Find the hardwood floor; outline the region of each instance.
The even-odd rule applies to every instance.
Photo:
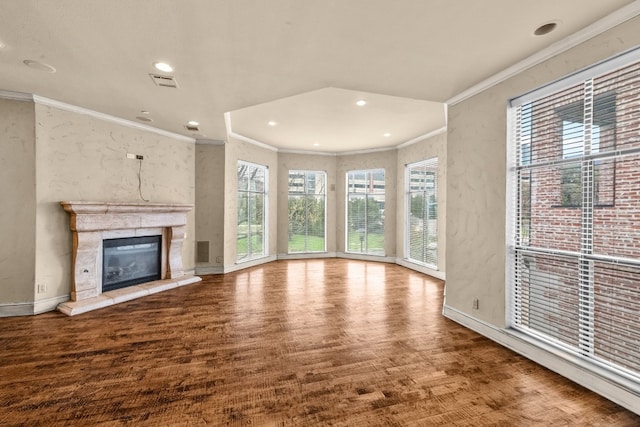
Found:
[[[300,261],[280,261],[223,276],[205,276],[202,282],[73,317],[54,312],[31,317],[0,318],[0,426],[136,425],[167,426],[217,425],[226,426],[432,426],[436,425],[479,426],[580,425],[639,426],[640,417],[442,317],[443,282],[396,265],[337,259]]]

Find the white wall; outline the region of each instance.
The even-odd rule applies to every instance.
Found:
[[[35,110],[33,102],[0,99],[0,193],[2,197],[0,215],[0,315],[13,314],[12,305],[32,302],[34,298],[35,264],[35,247],[36,241],[35,226],[36,222],[35,169]]]
[[[205,143],[197,143],[196,148],[196,165],[195,188],[196,207],[195,216],[195,237],[197,241],[208,241],[210,257],[208,263],[197,263],[198,274],[222,272],[224,252],[224,211],[225,203],[224,196],[225,174],[225,146]]]

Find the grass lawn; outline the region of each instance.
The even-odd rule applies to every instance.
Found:
[[[248,252],[248,248],[247,246],[248,240],[245,234],[244,236],[237,238],[237,250],[238,258],[241,258],[242,255],[246,255]],[[253,235],[251,239],[251,245],[252,253],[258,252],[262,247],[262,235]]]
[[[362,242],[362,253],[384,254],[384,235],[376,233],[368,233],[367,237],[367,241]],[[361,234],[357,232],[350,232],[348,240],[348,245],[347,250],[353,252],[360,252],[361,244],[360,238]]]
[[[323,237],[311,236],[299,235],[295,234],[290,236],[288,247],[288,253],[303,252],[325,252],[325,242]],[[305,236],[308,240],[308,246],[309,247],[305,248]]]

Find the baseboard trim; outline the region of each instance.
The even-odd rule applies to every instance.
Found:
[[[307,259],[330,258],[336,258],[336,252],[318,252],[314,253],[296,253],[292,254],[286,253],[281,253],[277,255],[278,260],[288,260]]]
[[[270,255],[265,257],[245,262],[244,262],[229,266],[223,266],[223,274],[225,274],[241,270],[252,267],[278,260],[276,255]]]
[[[64,303],[70,299],[69,294],[44,299],[32,302],[14,303],[0,305],[0,317],[10,317],[35,315],[50,311],[54,311],[60,303]]]
[[[397,258],[396,260],[396,264],[400,265],[406,268],[414,270],[422,273],[442,280],[446,280],[446,276],[445,272],[437,270],[411,262],[405,259]]]
[[[18,303],[0,304],[0,317],[5,317],[26,316],[34,314],[34,303],[30,302],[26,302],[22,303]]]
[[[64,295],[37,301],[34,301],[33,314],[39,314],[44,312],[53,311],[57,308],[59,304],[64,303],[70,300],[70,295],[66,294],[68,295]]]
[[[482,335],[507,348],[612,401],[635,413],[640,415],[640,385],[628,379],[604,370],[583,360],[561,352],[553,346],[537,341],[525,335],[514,331],[498,328],[488,323],[470,316],[452,307],[445,305],[443,309],[443,315],[447,318]]]
[[[224,274],[224,267],[220,266],[218,267],[204,266],[202,267],[196,267],[195,272],[196,275],[209,275]]]
[[[396,263],[396,258],[392,257],[372,255],[361,254],[341,252],[337,252],[336,255],[337,258],[351,259],[358,260],[379,262],[390,263]]]

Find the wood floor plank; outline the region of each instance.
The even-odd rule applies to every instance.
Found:
[[[54,426],[121,425],[178,426],[218,425],[223,426],[434,426],[441,425],[464,426],[639,426],[640,417],[441,316],[443,282],[396,265],[339,259],[280,261],[221,276],[205,276],[202,283],[186,286],[73,317],[51,312],[33,317],[0,318],[0,426],[41,425]]]

